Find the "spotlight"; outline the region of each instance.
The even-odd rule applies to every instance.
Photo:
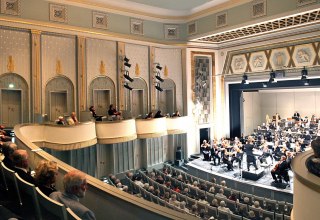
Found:
[[[248,77],[245,73],[242,77],[242,80],[241,84],[249,84]]]
[[[131,64],[129,62],[130,59],[129,59],[125,56],[124,60],[123,58],[124,62],[124,66],[128,67],[129,69],[131,66]]]
[[[162,82],[164,82],[164,79],[162,79],[159,72],[157,72],[155,77],[157,77],[155,78]]]
[[[157,83],[155,86],[155,87],[158,91],[162,92],[164,90],[160,87],[160,83]]]
[[[307,86],[309,86],[309,79],[305,79],[304,81],[304,85]]]
[[[161,71],[162,69],[162,68],[159,63],[156,65],[156,68]]]
[[[123,64],[129,68],[131,67],[131,64],[127,63],[125,63]]]
[[[274,73],[273,69],[270,73],[270,76],[269,83],[277,83],[275,71]]]
[[[302,71],[301,72],[301,80],[306,80],[308,77],[308,72],[306,68],[304,67]]]
[[[128,63],[130,60],[131,59],[128,59],[125,55],[124,62]]]
[[[131,82],[135,81],[129,76],[129,71],[127,70],[125,70],[125,74],[124,75],[125,79],[126,79]]]
[[[262,83],[263,88],[266,88],[267,86],[267,84],[266,83]]]
[[[129,83],[125,83],[124,86],[126,89],[130,90],[134,89],[127,84]]]

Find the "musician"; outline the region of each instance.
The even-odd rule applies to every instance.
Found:
[[[218,165],[220,165],[220,163],[221,157],[219,156],[220,150],[220,149],[216,143],[214,143],[211,149],[211,157],[213,160],[215,167],[216,165],[216,159],[218,159]]]
[[[240,142],[239,144],[234,146],[233,149],[231,161],[232,165],[234,161],[238,162],[239,164],[239,169],[241,169],[241,166],[243,154],[242,148],[241,150],[242,145]]]
[[[262,150],[263,154],[258,158],[262,164],[264,161],[266,164],[266,159],[269,157],[273,160],[272,154],[269,148],[267,143],[265,142],[263,145]]]
[[[225,164],[227,164],[227,167],[228,171],[233,171],[233,165],[231,161],[230,159],[229,161],[229,157],[232,156],[232,153],[227,151],[227,148],[222,148],[221,151],[222,162]]]
[[[256,163],[256,159],[253,153],[254,143],[253,145],[254,140],[252,136],[249,136],[248,138],[248,142],[245,146],[245,150],[247,157],[247,167],[248,171],[250,171],[250,167],[251,163],[252,163],[256,170],[258,169]]]
[[[273,178],[275,183],[281,183],[282,181],[282,177],[286,175],[287,175],[288,164],[286,160],[287,159],[285,155],[283,155],[282,157],[281,155],[281,160],[277,163],[273,169],[272,168],[271,174]]]
[[[210,152],[210,146],[207,142],[207,140],[203,140],[203,142],[200,147],[200,151],[203,153],[204,159],[205,161],[209,161],[210,159],[209,160],[210,156],[209,154]]]

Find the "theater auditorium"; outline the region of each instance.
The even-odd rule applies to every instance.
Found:
[[[152,219],[291,220],[319,219],[320,181],[320,0],[63,0],[0,0],[0,219],[98,219]]]

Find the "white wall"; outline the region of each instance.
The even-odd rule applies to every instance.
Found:
[[[250,135],[257,126],[258,125],[262,123],[260,115],[261,115],[261,101],[260,96],[258,92],[244,92],[243,95],[243,106],[244,124],[243,129],[244,127],[243,133],[246,135]]]

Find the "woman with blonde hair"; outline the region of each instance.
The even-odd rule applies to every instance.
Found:
[[[57,191],[54,185],[56,181],[56,177],[58,173],[58,166],[56,162],[52,161],[47,161],[43,160],[38,164],[35,170],[35,177],[36,184],[43,193],[48,196],[53,192]]]

